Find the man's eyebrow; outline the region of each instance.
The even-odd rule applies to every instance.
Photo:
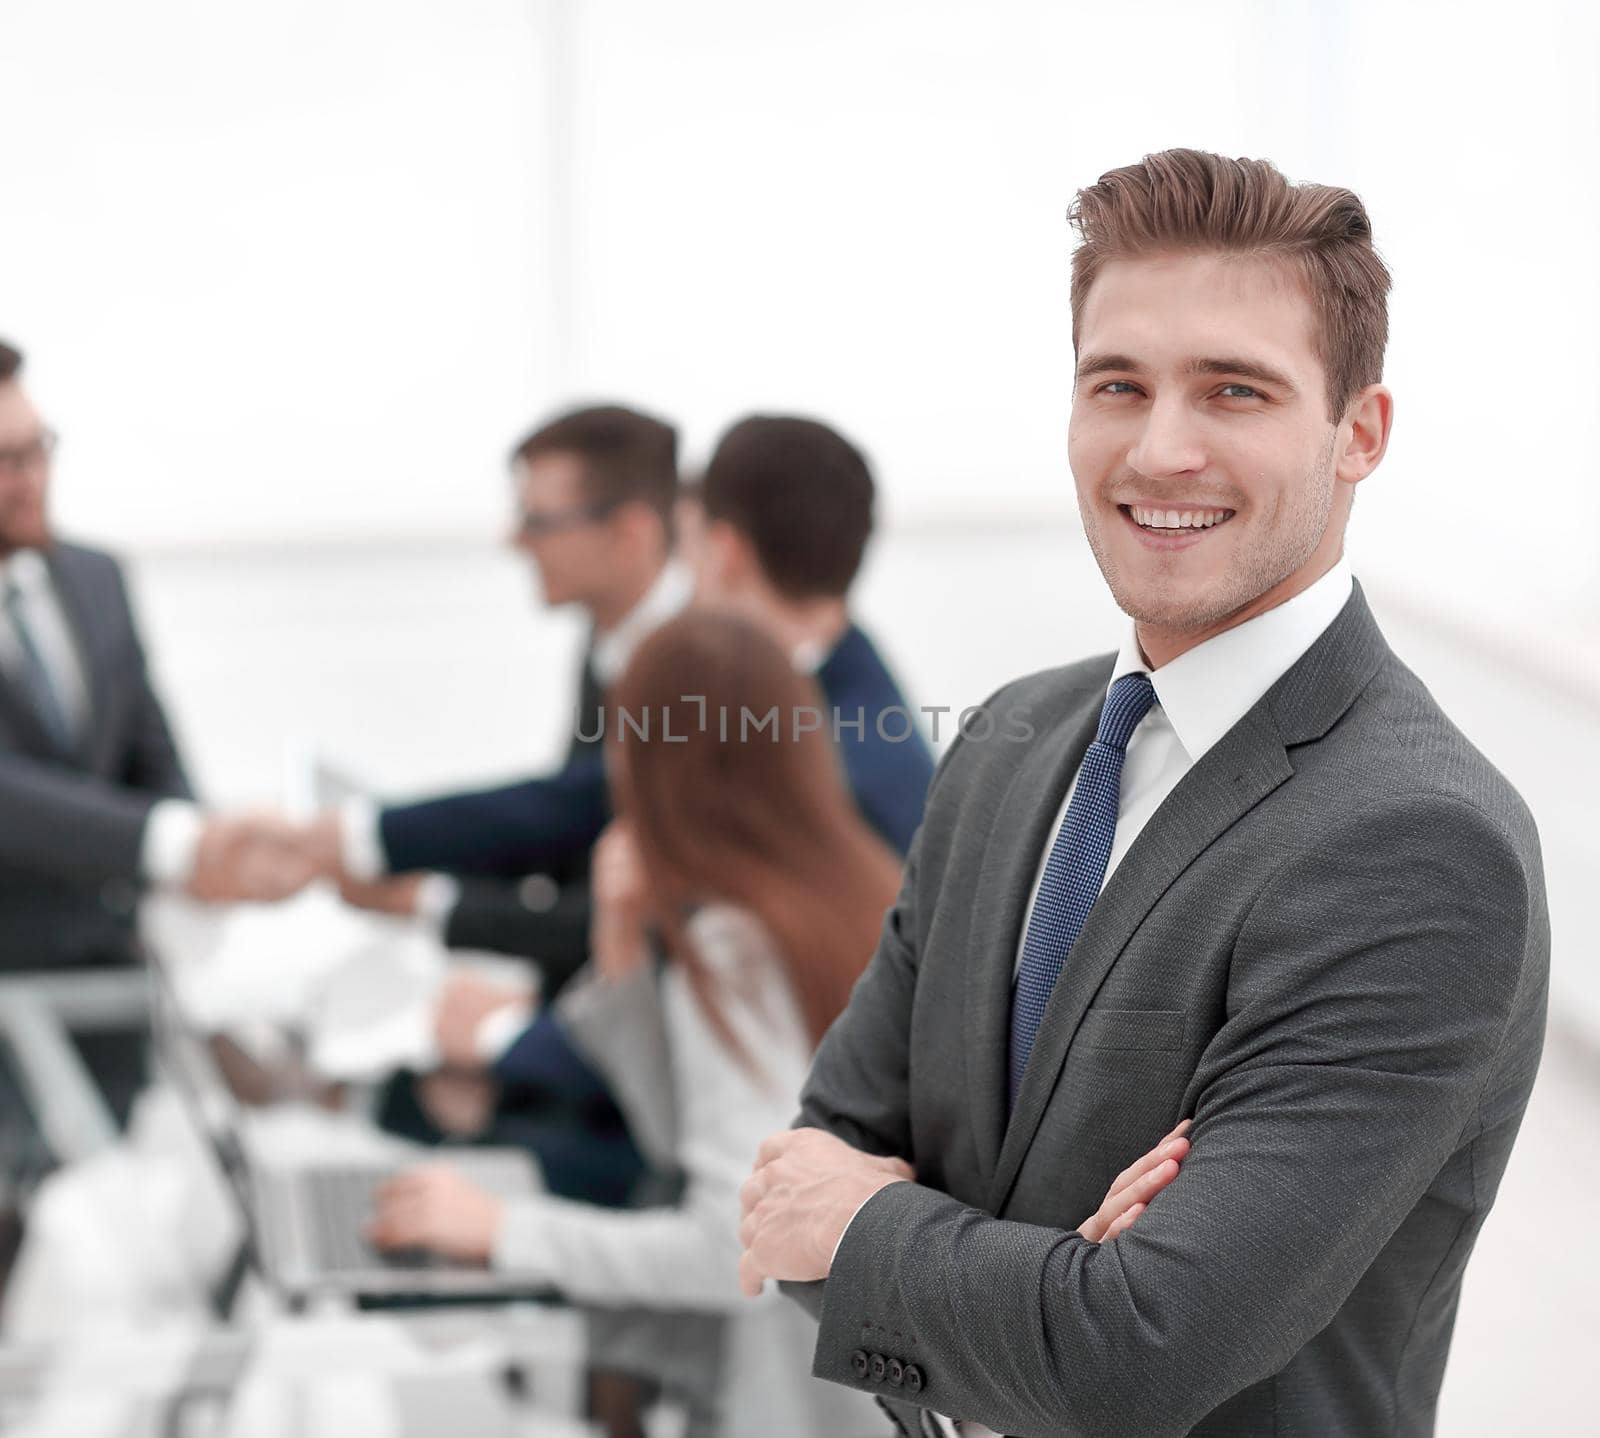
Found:
[[[1196,357],[1185,366],[1187,374],[1229,375],[1257,381],[1293,394],[1297,389],[1286,376],[1261,362],[1236,356]],[[1075,378],[1080,381],[1106,372],[1143,373],[1145,366],[1128,356],[1115,353],[1086,355],[1077,367]]]
[[[1079,362],[1074,377],[1079,380],[1110,371],[1141,372],[1143,368],[1138,362],[1124,355],[1112,353],[1108,354],[1091,354],[1086,356]]]
[[[1195,358],[1186,367],[1190,374],[1207,374],[1237,376],[1255,380],[1294,394],[1296,388],[1287,377],[1261,362],[1233,356]]]

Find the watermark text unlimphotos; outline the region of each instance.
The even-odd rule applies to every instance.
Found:
[[[1012,708],[1001,714],[978,704],[958,711],[952,706],[891,706],[869,712],[863,705],[853,710],[807,706],[772,706],[763,711],[745,706],[709,705],[704,695],[679,695],[679,703],[694,707],[689,714],[670,706],[602,709],[592,729],[577,725],[577,738],[586,744],[603,740],[609,731],[618,742],[686,743],[692,733],[715,733],[720,743],[798,742],[803,735],[821,730],[837,742],[865,742],[872,733],[884,743],[905,743],[918,733],[916,714],[928,716],[934,743],[942,741],[941,724],[951,722],[964,741],[1029,743],[1036,735],[1025,708]]]

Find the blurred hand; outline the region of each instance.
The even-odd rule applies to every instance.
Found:
[[[499,1091],[497,1083],[486,1074],[466,1072],[459,1069],[441,1069],[423,1076],[417,1086],[419,1099],[427,1115],[442,1132],[456,1138],[469,1138],[481,1136],[488,1128]]]
[[[398,1176],[381,1187],[375,1196],[375,1213],[365,1229],[368,1240],[381,1249],[423,1248],[459,1260],[484,1263],[490,1258],[502,1221],[503,1201],[475,1185],[451,1168],[443,1164],[423,1167]]]
[[[596,843],[591,862],[591,892],[593,903],[590,936],[591,957],[598,972],[607,979],[618,980],[635,973],[650,957],[645,929],[648,906],[647,880],[631,828],[620,818],[609,824]]]
[[[442,986],[435,1008],[435,1036],[441,1058],[445,1065],[459,1069],[478,1070],[485,1066],[477,1046],[477,1031],[483,1020],[496,1011],[515,1005],[527,1005],[532,998],[531,989],[494,980],[472,972],[459,971],[449,975]]]
[[[418,911],[420,891],[425,878],[424,874],[418,873],[370,881],[358,881],[342,875],[339,879],[339,892],[344,901],[351,906],[375,912],[398,916],[414,916]]]
[[[343,879],[343,837],[338,810],[326,810],[313,819],[298,826],[297,841],[307,862],[313,865],[318,876],[336,880]]]
[[[1177,1176],[1183,1159],[1189,1151],[1190,1141],[1182,1135],[1193,1121],[1185,1119],[1154,1148],[1117,1176],[1099,1210],[1079,1227],[1078,1232],[1092,1242],[1110,1242],[1132,1225],[1153,1197]]]
[[[285,818],[269,813],[255,813],[227,816],[209,816],[204,823],[186,890],[192,897],[209,902],[274,902],[292,897],[317,877],[317,870],[301,846],[299,828]]]

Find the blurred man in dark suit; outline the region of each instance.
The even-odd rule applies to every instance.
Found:
[[[134,917],[139,894],[152,884],[178,888],[205,900],[285,898],[311,878],[311,869],[288,843],[292,833],[269,819],[208,817],[196,806],[176,744],[151,681],[117,561],[105,553],[56,540],[49,520],[48,495],[55,438],[21,385],[22,353],[0,342],[0,974],[129,963],[134,958]],[[123,1118],[143,1073],[143,1037],[132,1030],[78,1034],[75,1039],[115,1113]]]

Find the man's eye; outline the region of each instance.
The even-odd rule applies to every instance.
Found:
[[[1136,392],[1136,387],[1129,382],[1121,381],[1111,381],[1101,386],[1101,393],[1109,393]]]
[[[1231,398],[1251,398],[1260,397],[1260,393],[1252,387],[1244,384],[1233,383],[1223,386],[1221,393]],[[1231,391],[1241,392],[1234,394],[1229,392]]]

